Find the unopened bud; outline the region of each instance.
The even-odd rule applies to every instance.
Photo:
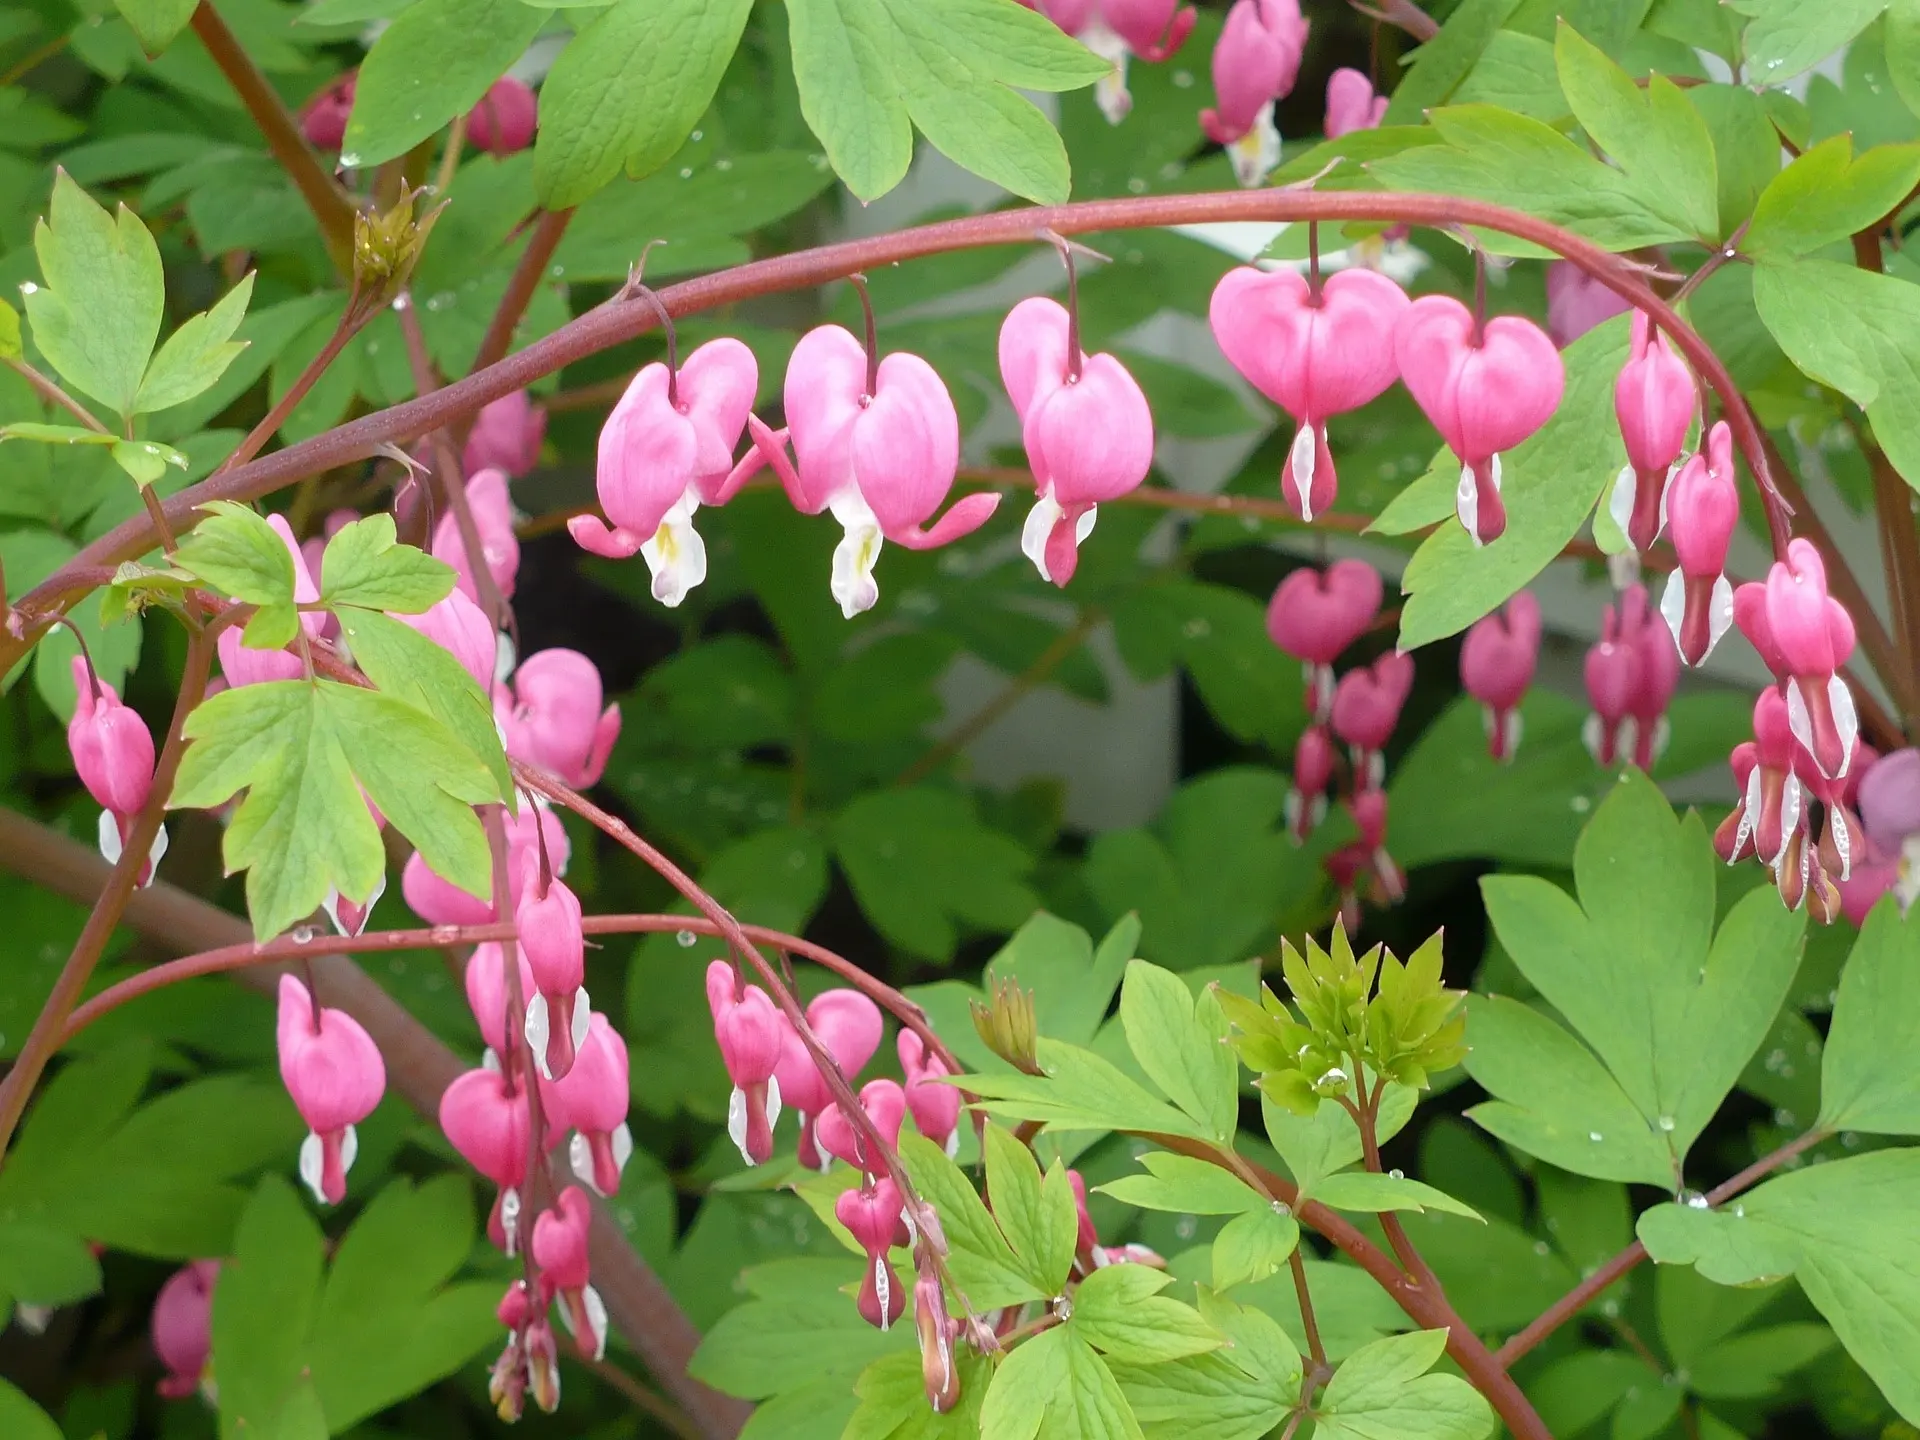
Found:
[[[526,1332],[526,1361],[530,1385],[536,1404],[547,1413],[555,1413],[560,1402],[560,1381],[556,1343],[548,1320],[543,1315],[531,1322]]]
[[[392,301],[404,290],[445,201],[416,218],[414,205],[421,192],[408,190],[384,213],[360,211],[355,214],[353,260],[353,308],[368,317]]]
[[[947,1413],[959,1400],[960,1380],[953,1352],[954,1323],[947,1315],[942,1287],[935,1276],[923,1273],[915,1283],[915,1323],[919,1338],[924,1386],[929,1404],[935,1413]]]
[[[527,1368],[519,1334],[514,1333],[490,1370],[489,1387],[490,1399],[501,1419],[508,1423],[517,1423],[523,1414],[527,1382]]]
[[[998,1056],[1026,1075],[1042,1074],[1037,1059],[1037,1033],[1032,994],[1009,977],[993,981],[988,1002],[971,1002],[971,1014],[976,1031],[985,1044]]]

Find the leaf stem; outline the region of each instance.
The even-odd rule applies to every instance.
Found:
[[[356,307],[349,304],[327,342],[296,378],[285,394],[254,427],[214,473],[212,481],[246,466],[281,427],[370,316],[356,314]]]
[[[500,362],[510,349],[514,333],[525,314],[574,213],[570,210],[542,212],[510,277],[508,285],[481,341],[470,373],[479,373]]]
[[[109,433],[108,428],[55,381],[20,357],[0,357],[0,361],[21,376],[43,398],[65,410],[77,419],[90,431],[101,434]]]

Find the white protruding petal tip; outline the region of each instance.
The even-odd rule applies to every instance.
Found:
[[[751,1168],[755,1163],[747,1148],[748,1125],[745,1093],[737,1084],[731,1091],[728,1108],[727,1130],[730,1138],[739,1150],[745,1163]]]
[[[527,1001],[524,1014],[523,1031],[525,1039],[542,1078],[552,1081],[547,1054],[549,1035],[549,1015],[545,996],[536,991]]]
[[[576,1056],[584,1046],[587,1038],[592,1011],[587,990],[582,986],[576,991],[572,1016],[571,1039]]]
[[[323,1205],[328,1204],[322,1185],[324,1151],[321,1139],[317,1133],[309,1131],[300,1148],[298,1162],[298,1174],[315,1198],[316,1202]]]

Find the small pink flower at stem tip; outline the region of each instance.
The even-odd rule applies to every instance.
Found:
[[[520,1214],[530,1152],[530,1117],[525,1091],[497,1069],[485,1068],[463,1072],[442,1094],[438,1115],[440,1125],[449,1142],[477,1172],[492,1182],[498,1192],[489,1217],[488,1232],[495,1245],[510,1257],[517,1252]]]
[[[535,1262],[544,1299],[559,1299],[563,1318],[581,1353],[595,1360],[604,1359],[608,1322],[605,1305],[590,1282],[589,1237],[593,1207],[584,1190],[570,1185],[560,1193],[556,1205],[542,1212],[535,1221],[530,1248]]]
[[[1326,422],[1332,416],[1361,408],[1389,389],[1398,375],[1393,336],[1410,303],[1397,282],[1365,267],[1343,270],[1325,278],[1316,293],[1308,278],[1289,268],[1266,273],[1248,266],[1229,270],[1215,288],[1210,303],[1210,325],[1223,354],[1244,377],[1292,418],[1298,427],[1281,472],[1281,494],[1293,511],[1309,522],[1331,506],[1337,495],[1337,476],[1327,440]]]
[[[207,1382],[207,1367],[211,1352],[211,1318],[213,1294],[220,1267],[218,1260],[194,1260],[173,1274],[162,1286],[151,1313],[150,1332],[153,1348],[169,1372],[157,1385],[159,1395],[169,1399],[183,1399],[200,1391]]]
[[[1389,97],[1376,94],[1371,79],[1365,72],[1349,67],[1340,67],[1333,71],[1328,80],[1324,132],[1327,139],[1332,140],[1352,132],[1377,128],[1381,123],[1389,103]]]
[[[881,1011],[871,999],[855,990],[838,988],[823,992],[810,1002],[805,1011],[808,1026],[848,1080],[854,1080],[878,1049],[884,1029]],[[798,1157],[802,1165],[819,1170],[827,1168],[814,1139],[814,1121],[833,1105],[825,1078],[796,1031],[782,1015],[782,1050],[775,1070],[783,1106],[796,1110],[800,1121]]]
[[[482,560],[502,598],[510,600],[514,593],[521,550],[514,528],[514,513],[506,473],[489,467],[467,477],[465,494],[481,547]],[[457,516],[450,508],[436,520],[430,553],[455,569],[458,587],[474,600],[481,599]]]
[[[1618,600],[1604,609],[1601,635],[1585,657],[1584,678],[1592,709],[1582,734],[1590,754],[1602,767],[1631,763],[1648,771],[1666,747],[1668,728],[1664,714],[1678,684],[1679,655],[1662,626],[1654,620],[1644,586],[1635,583],[1620,593]]]
[[[478,150],[498,155],[509,155],[525,149],[533,142],[537,119],[537,102],[533,91],[523,82],[511,76],[504,76],[490,87],[481,101],[468,115],[467,140]]]
[[[1542,633],[1540,608],[1532,593],[1522,590],[1501,609],[1475,623],[1463,643],[1460,658],[1461,687],[1482,704],[1491,758],[1503,762],[1512,761],[1521,738],[1522,718],[1518,709],[1534,677]]]
[[[1569,261],[1556,260],[1548,263],[1546,274],[1548,331],[1556,346],[1564,348],[1592,328],[1617,315],[1626,313],[1633,308],[1628,301]]]
[[[1347,806],[1360,834],[1356,849],[1364,855],[1364,866],[1370,873],[1370,897],[1376,906],[1395,904],[1405,897],[1405,874],[1387,851],[1388,798],[1385,790],[1376,787],[1360,791],[1348,799]]]
[[[1449,296],[1427,295],[1413,301],[1397,325],[1395,351],[1400,374],[1418,404],[1462,465],[1455,507],[1462,524],[1478,544],[1490,543],[1505,532],[1506,514],[1501,491],[1501,456],[1537,432],[1555,412],[1564,390],[1564,366],[1550,338],[1531,322],[1518,316],[1498,316],[1479,324],[1466,306]]]
[[[815,1118],[815,1139],[822,1150],[871,1175],[885,1173],[885,1157],[872,1154],[869,1140],[838,1103],[831,1105]],[[907,1107],[906,1096],[900,1085],[891,1079],[882,1078],[870,1081],[859,1091],[860,1108],[887,1147],[895,1147]]]
[[[515,1279],[508,1287],[496,1309],[497,1319],[510,1332],[506,1345],[490,1370],[489,1383],[490,1398],[501,1418],[509,1423],[517,1422],[524,1412],[524,1400],[531,1380],[526,1343],[528,1328],[534,1317],[534,1308],[524,1279]]]
[[[1269,636],[1281,651],[1301,661],[1306,678],[1305,701],[1308,713],[1318,721],[1329,716],[1335,691],[1331,663],[1373,625],[1384,595],[1380,573],[1364,561],[1342,558],[1321,571],[1307,566],[1289,573],[1278,585],[1269,603],[1266,620]]]
[[[384,1092],[386,1074],[380,1051],[359,1023],[341,1009],[319,1008],[306,986],[292,975],[280,977],[277,1034],[279,1062],[283,1082],[310,1132],[300,1151],[299,1174],[322,1204],[338,1204],[345,1197],[346,1177],[358,1148],[354,1126],[373,1112]]]
[[[1668,533],[1680,563],[1670,575],[1660,608],[1682,657],[1688,665],[1701,665],[1735,620],[1734,590],[1725,573],[1727,554],[1740,515],[1730,432],[1724,420],[1711,427],[1704,451],[1687,459],[1667,488],[1666,502]]]
[[[1109,353],[1078,356],[1067,310],[1049,297],[1032,297],[1014,306],[1001,327],[998,350],[1001,375],[1021,425],[1024,447],[1035,479],[1037,499],[1023,529],[1022,548],[1044,579],[1064,588],[1075,570],[1078,546],[1092,531],[1099,501],[1112,501],[1138,487],[1152,467],[1154,428],[1146,397],[1125,367]]]
[[[530,655],[494,693],[495,717],[504,735],[509,756],[554,772],[565,784],[582,789],[598,784],[621,728],[621,713],[617,703],[602,709],[603,689],[599,670],[587,656],[566,648],[552,648]]]
[[[102,807],[99,829],[101,853],[116,864],[134,825],[151,796],[156,751],[150,730],[137,712],[122,702],[112,686],[94,676],[85,658],[76,654],[70,663],[77,703],[68,727],[69,748],[77,774],[93,800]],[[162,829],[149,856],[140,883],[146,883],[165,848]]]
[[[1665,335],[1654,330],[1644,310],[1633,313],[1629,358],[1616,378],[1615,410],[1628,458],[1611,491],[1609,514],[1639,553],[1649,549],[1666,522],[1669,477],[1680,460],[1698,408],[1698,390],[1691,372]]]
[[[733,458],[758,387],[758,366],[752,351],[737,339],[719,338],[699,346],[676,371],[659,361],[642,368],[603,425],[598,444],[595,486],[608,523],[588,514],[569,521],[569,533],[586,550],[611,559],[640,553],[650,568],[653,597],[669,607],[677,606],[707,574],[706,549],[692,521],[699,507],[723,505],[764,462],[755,449],[737,467]]]
[[[1777,689],[1767,688],[1756,699],[1753,715],[1754,740],[1736,747],[1730,759],[1741,798],[1715,834],[1716,849],[1729,864],[1750,854],[1777,870],[1792,838],[1805,820],[1804,786],[1794,771],[1794,741],[1783,698]]]
[[[1858,730],[1858,719],[1850,690],[1837,672],[1851,656],[1855,641],[1854,625],[1844,608],[1828,594],[1824,563],[1817,548],[1807,539],[1790,540],[1785,560],[1773,563],[1764,585],[1765,632],[1784,672],[1784,689],[1794,736],[1808,749],[1823,775],[1836,779],[1846,776]],[[1737,594],[1735,620],[1740,619]]]
[[[1327,814],[1329,788],[1333,779],[1337,761],[1337,752],[1332,739],[1324,725],[1316,723],[1304,730],[1295,747],[1292,783],[1285,801],[1285,816],[1289,833],[1295,845],[1303,845]]]
[[[634,1150],[627,1119],[630,1101],[630,1058],[626,1043],[604,1014],[593,1014],[570,1070],[560,1079],[539,1082],[547,1117],[549,1144],[556,1144],[569,1128],[573,1131],[568,1150],[569,1166],[577,1178],[597,1194],[609,1196],[617,1192],[624,1169]]]
[[[872,573],[885,540],[918,550],[942,547],[978,529],[998,507],[999,495],[985,492],[963,496],[929,528],[926,524],[950,492],[959,463],[959,424],[950,393],[934,368],[919,356],[899,351],[880,358],[869,390],[867,353],[861,342],[839,325],[824,325],[807,332],[796,345],[785,379],[784,408],[793,457],[790,462],[779,436],[751,416],[748,423],[760,453],[778,475],[792,503],[805,515],[829,511],[845,531],[833,557],[830,591],[848,619],[877,604],[878,588]]]
[[[463,589],[456,588],[424,612],[411,614],[395,612],[390,617],[419,632],[450,653],[473,678],[484,695],[492,692],[495,683],[499,653],[499,636],[492,621]]]
[[[544,873],[540,854],[523,850],[519,861],[521,872],[515,916],[520,943],[535,981],[535,989],[527,997],[524,1035],[544,1078],[555,1079],[564,1076],[573,1064],[575,1051],[584,1042],[591,1011],[584,983],[585,946],[580,901],[562,880]]]
[[[1297,0],[1236,0],[1228,14],[1211,60],[1217,106],[1200,112],[1200,125],[1209,140],[1226,147],[1239,184],[1249,189],[1261,185],[1280,158],[1280,138],[1273,119],[1275,102],[1289,94],[1297,80],[1309,28]]]
[[[1384,747],[1393,732],[1415,676],[1414,660],[1407,654],[1389,650],[1368,666],[1351,670],[1341,677],[1331,707],[1331,726],[1335,735],[1349,747],[1357,792],[1378,789],[1384,774]]]
[[[350,72],[331,83],[309,100],[300,113],[300,127],[306,141],[319,150],[336,151],[340,148],[353,106],[358,72]]]
[[[306,675],[306,665],[294,648],[264,650],[247,647],[243,642],[244,626],[232,625],[221,631],[215,643],[222,671],[230,685],[237,686],[278,680],[299,679]],[[265,517],[292,558],[294,573],[294,598],[299,604],[319,599],[319,588],[286,518],[277,514]],[[309,640],[322,638],[332,617],[323,612],[302,612],[299,623]]]
[[[897,1036],[897,1053],[905,1079],[904,1094],[916,1126],[922,1136],[945,1149],[951,1157],[958,1149],[961,1094],[955,1086],[941,1083],[941,1078],[950,1074],[944,1062],[929,1051],[918,1034],[903,1027]]]
[[[782,1048],[782,1016],[764,990],[751,984],[740,988],[738,974],[728,961],[715,959],[707,969],[706,988],[718,1046],[733,1086],[729,1104],[728,1132],[749,1166],[767,1163],[772,1153],[772,1129],[781,1108],[781,1092],[776,1074]]]
[[[863,1319],[884,1332],[904,1314],[907,1297],[888,1258],[904,1214],[901,1197],[891,1179],[879,1178],[869,1185],[846,1190],[836,1199],[835,1216],[865,1251],[868,1259],[856,1305]]]

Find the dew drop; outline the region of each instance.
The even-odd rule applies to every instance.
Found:
[[[1290,1218],[1293,1212],[1288,1204],[1280,1201],[1274,1201],[1271,1205],[1272,1213],[1281,1218]]]
[[[1735,1218],[1744,1218],[1745,1213],[1743,1204],[1736,1203],[1732,1211]]]
[[[1663,1115],[1657,1118],[1657,1126],[1663,1133],[1673,1133],[1676,1128],[1676,1120],[1670,1116]]]
[[[682,167],[679,173],[680,177],[684,180],[692,178],[694,172],[691,167]]]
[[[704,133],[701,129],[696,129],[691,132],[690,139],[694,142],[701,142],[704,138]]]
[[[1551,1252],[1550,1246],[1544,1241],[1535,1241],[1533,1248],[1535,1253],[1540,1256],[1548,1256]]]
[[[1589,1131],[1589,1141],[1592,1143],[1601,1143],[1604,1138],[1602,1132],[1596,1131]]]
[[[339,164],[341,169],[352,169],[359,168],[361,160],[357,153],[349,152],[343,152],[339,158]]]
[[[1405,1178],[1403,1171],[1397,1168],[1388,1171],[1389,1177],[1395,1181],[1399,1181]]]
[[[306,925],[302,925],[290,932],[289,938],[294,944],[303,946],[312,942],[316,935],[314,927]]]
[[[396,296],[392,303],[392,308],[397,312],[404,312],[410,307],[411,301],[407,293],[403,292]]]
[[[677,943],[683,948],[690,948],[696,944],[698,936],[692,930],[680,930],[676,936]]]
[[[1681,1192],[1679,1199],[1687,1208],[1698,1210],[1705,1210],[1710,1208],[1708,1198],[1702,1193],[1695,1190],[1686,1190]]]
[[[1146,193],[1149,187],[1147,181],[1138,177],[1128,179],[1127,186],[1128,191],[1135,195],[1141,195]]]

